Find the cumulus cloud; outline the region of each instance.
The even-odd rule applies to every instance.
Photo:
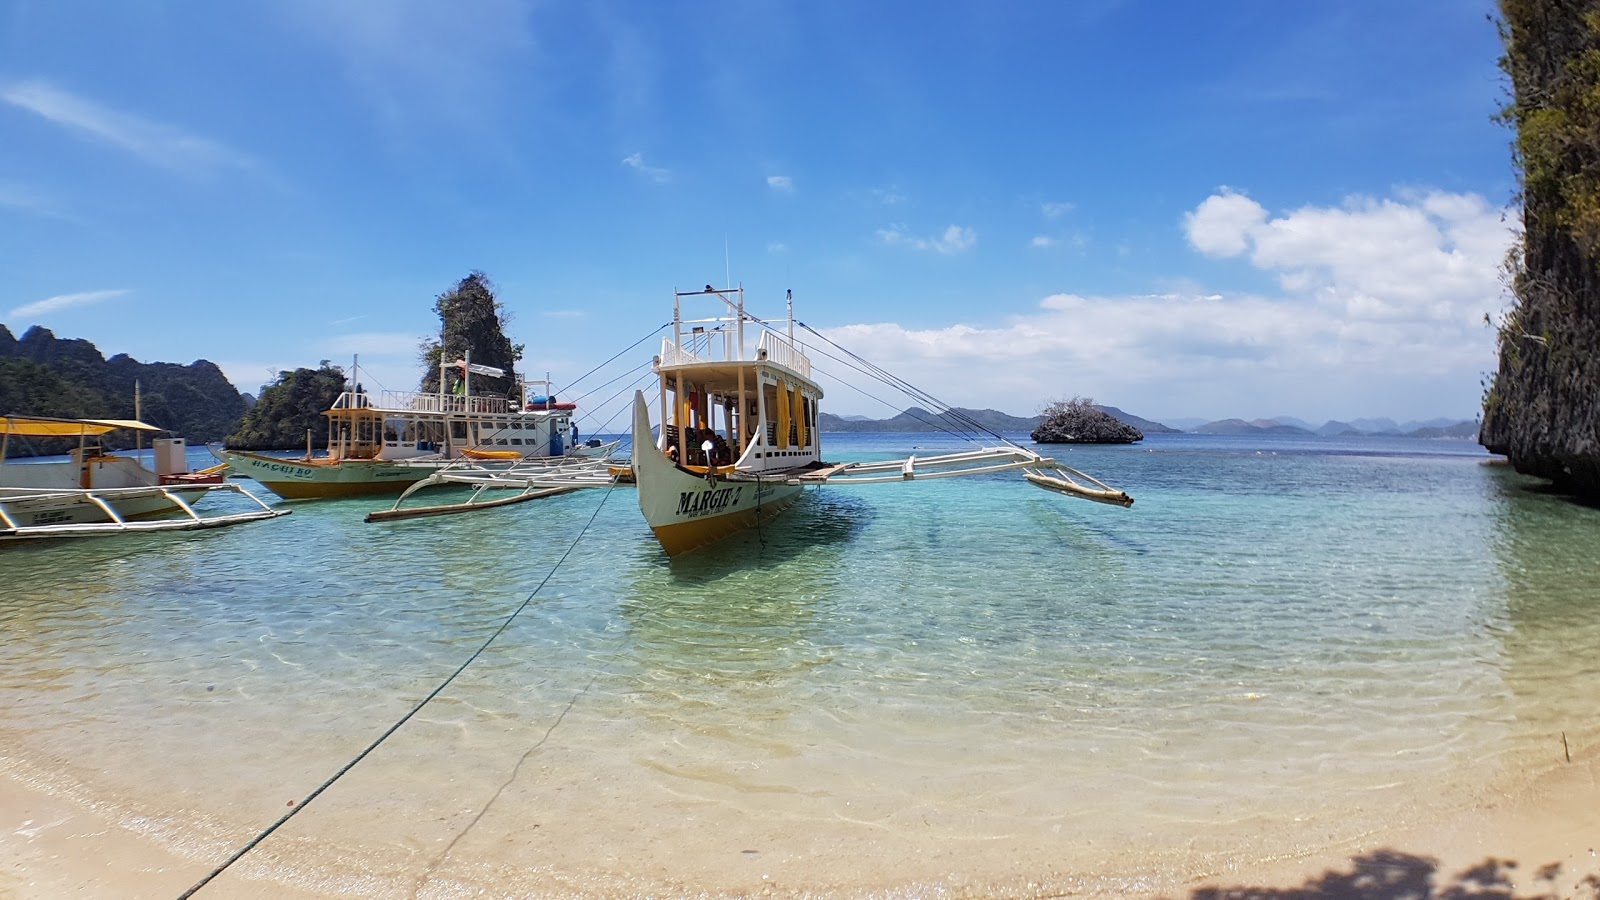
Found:
[[[1231,257],[1239,255],[1248,248],[1248,235],[1266,221],[1266,210],[1250,198],[1224,188],[1222,193],[1211,196],[1201,203],[1199,207],[1185,216],[1185,230],[1191,245],[1204,254],[1215,257]]]
[[[1208,255],[1242,259],[1276,278],[1276,291],[1218,292],[1192,284],[1172,293],[1126,296],[1058,292],[1035,300],[1034,308],[1001,321],[984,321],[977,312],[965,322],[934,329],[908,329],[894,323],[850,324],[826,332],[831,338],[951,403],[1025,414],[1060,396],[1084,394],[1142,415],[1246,416],[1293,414],[1308,418],[1380,415],[1408,418],[1475,414],[1481,373],[1494,367],[1494,338],[1481,319],[1504,304],[1498,268],[1515,235],[1499,210],[1476,195],[1434,192],[1383,199],[1355,198],[1335,207],[1306,207],[1276,217],[1241,193],[1223,191],[1203,201],[1182,221],[1192,246]],[[994,308],[1005,298],[973,297],[973,310]]]
[[[115,289],[58,295],[13,308],[6,315],[8,319],[15,320],[41,316],[75,307],[85,306],[126,295],[130,292],[125,289]]]
[[[174,127],[108,108],[39,80],[31,80],[11,84],[0,91],[0,100],[26,110],[79,135],[120,148],[154,165],[178,171],[206,171],[226,168],[253,169],[256,164],[247,156],[216,141],[186,132]]]
[[[1056,240],[1050,236],[1044,235],[1033,236],[1030,242],[1030,247],[1041,249],[1050,248],[1056,244]]]
[[[792,192],[794,188],[792,179],[789,176],[777,175],[767,177],[766,182],[769,187],[776,191],[783,192]]]
[[[910,234],[901,225],[878,230],[877,235],[886,244],[906,246],[923,251],[932,251],[944,255],[954,255],[963,253],[975,246],[977,239],[976,233],[973,229],[952,224],[941,235],[931,238],[918,237]]]

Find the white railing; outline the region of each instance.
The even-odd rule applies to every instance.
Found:
[[[671,338],[664,338],[660,355],[661,365],[666,366],[689,364],[701,361],[696,355],[676,345]]]
[[[772,363],[785,367],[809,379],[811,375],[811,364],[808,357],[785,338],[774,332],[768,331],[763,334],[758,351],[765,351],[767,360]]]
[[[464,397],[455,395],[430,393],[397,391],[383,391],[375,404],[370,393],[346,392],[340,394],[333,405],[333,409],[348,409],[371,408],[383,411],[403,411],[466,414],[503,414],[511,411],[509,402],[505,397],[483,396]]]

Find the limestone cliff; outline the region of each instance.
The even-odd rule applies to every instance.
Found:
[[[1524,234],[1520,257],[1510,261],[1515,301],[1499,327],[1499,368],[1485,396],[1481,444],[1508,457],[1516,470],[1549,479],[1563,489],[1588,498],[1600,499],[1600,280],[1600,0],[1501,0],[1506,53],[1501,63],[1510,77],[1513,96],[1504,116],[1516,129],[1515,156],[1521,180]]]

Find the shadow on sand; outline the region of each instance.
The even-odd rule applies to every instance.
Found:
[[[1451,876],[1441,876],[1435,859],[1385,849],[1351,858],[1348,871],[1328,871],[1296,887],[1207,887],[1193,891],[1191,900],[1248,900],[1252,898],[1272,898],[1276,900],[1426,900],[1554,900],[1558,898],[1600,898],[1600,876],[1592,874],[1579,877],[1564,873],[1561,863],[1551,863],[1532,872],[1534,888],[1518,890],[1517,882],[1528,880],[1516,861],[1490,858]]]

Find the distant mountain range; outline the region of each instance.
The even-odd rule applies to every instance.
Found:
[[[1201,434],[1230,435],[1270,434],[1339,436],[1344,435],[1389,435],[1414,437],[1476,439],[1479,427],[1477,422],[1444,418],[1401,423],[1385,418],[1365,418],[1344,422],[1330,420],[1319,427],[1288,415],[1248,421],[1235,418],[1212,421],[1201,419],[1172,419],[1174,427],[1139,417],[1114,407],[1097,405],[1097,409],[1148,434],[1192,432]],[[1031,433],[1042,421],[1042,416],[1016,417],[990,409],[979,410],[955,408],[948,414],[936,414],[918,407],[912,407],[889,419],[875,420],[860,416],[837,416],[826,413],[819,414],[818,425],[822,432],[921,432],[970,430],[971,426],[957,419],[971,420],[989,431],[1000,433]]]

